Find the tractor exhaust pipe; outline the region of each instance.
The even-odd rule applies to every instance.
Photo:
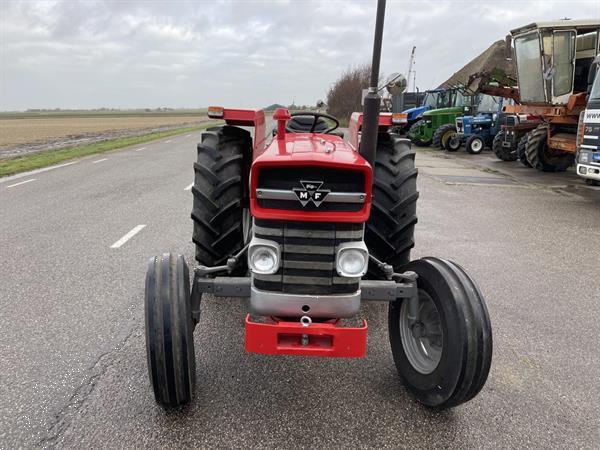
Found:
[[[376,155],[377,140],[381,97],[378,92],[379,73],[385,12],[386,0],[378,0],[376,18],[373,52],[371,67],[371,73],[369,90],[364,100],[363,119],[360,149],[360,153],[373,167]]]

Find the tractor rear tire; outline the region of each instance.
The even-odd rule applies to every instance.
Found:
[[[517,155],[518,159],[520,162],[522,164],[526,167],[530,168],[532,167],[528,160],[527,161],[526,152],[526,148],[530,132],[529,132],[520,138],[520,139],[517,146]]]
[[[479,135],[471,135],[466,141],[465,145],[466,149],[469,154],[481,154],[485,147],[485,142],[483,138]]]
[[[408,299],[399,299],[389,304],[388,319],[389,337],[395,364],[400,377],[405,385],[421,403],[431,408],[444,409],[457,406],[470,400],[478,394],[486,382],[491,367],[493,346],[491,324],[485,301],[478,287],[463,269],[454,262],[429,257],[410,262],[404,269],[416,272],[419,301],[419,316],[415,325],[411,322]]]
[[[453,133],[456,133],[456,128],[454,124],[446,124],[441,126],[434,132],[432,142],[432,147],[435,148],[444,149],[446,146],[447,140],[451,137]]]
[[[509,147],[504,147],[502,144],[504,140],[505,131],[501,129],[496,135],[493,140],[492,145],[492,149],[497,158],[503,161],[517,161],[517,154],[516,150],[513,146]]]
[[[249,160],[252,143],[250,133],[243,129],[231,126],[213,127],[202,134],[202,141],[197,147],[197,161],[194,165],[195,177],[192,189],[193,197],[193,208],[191,216],[194,222],[193,241],[196,247],[195,257],[199,263],[208,266],[224,265],[228,258],[237,253],[244,247],[248,232],[248,219],[248,197],[244,183],[248,178],[247,168],[245,162]],[[246,259],[242,258],[233,274],[246,274]]]
[[[166,253],[159,257],[153,257],[149,262],[146,275],[145,294],[145,329],[148,371],[156,402],[164,407],[177,407],[189,403],[192,398],[195,383],[196,369],[193,336],[194,325],[191,310],[189,270],[183,256]]]
[[[547,144],[547,140],[549,125],[543,124],[530,132],[525,151],[527,160],[533,167],[541,171],[548,172],[560,172],[564,171],[573,164],[574,159],[574,155],[569,154],[553,155],[549,154],[549,150]]]
[[[420,127],[423,120],[419,120],[416,122],[409,128],[408,135],[410,138],[411,142],[420,147],[425,147],[431,145],[431,139],[427,140],[422,140],[418,137],[410,137],[413,136],[419,136],[418,134],[418,130]]]
[[[373,197],[370,217],[366,225],[365,236],[365,241],[370,253],[379,260],[393,266],[396,272],[401,271],[402,267],[410,261],[410,251],[414,245],[414,228],[417,221],[416,208],[419,195],[417,189],[417,170],[415,166],[415,153],[412,149],[408,139],[395,138],[387,134],[378,134],[377,151],[374,167]],[[374,264],[369,264],[369,276],[376,278],[381,278],[383,274]]]

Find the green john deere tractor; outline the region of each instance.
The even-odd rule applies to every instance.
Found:
[[[450,137],[456,132],[455,123],[455,118],[470,113],[473,107],[473,97],[465,94],[459,89],[446,90],[447,103],[446,107],[430,110],[423,113],[422,118],[411,127],[408,134],[408,138],[417,146],[427,146],[431,145],[435,148],[444,148]]]

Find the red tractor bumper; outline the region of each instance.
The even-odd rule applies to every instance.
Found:
[[[312,323],[306,326],[298,322],[287,322],[269,318],[266,323],[252,322],[247,314],[245,324],[245,348],[247,352],[254,353],[277,355],[292,355],[360,358],[366,355],[367,323],[363,320],[362,326],[357,328],[343,327],[339,325],[339,321],[322,323]]]

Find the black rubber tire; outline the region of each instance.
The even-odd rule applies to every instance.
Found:
[[[502,143],[504,139],[505,131],[501,129],[496,135],[493,140],[492,145],[492,149],[497,158],[503,161],[516,161],[517,159],[516,147],[513,146],[509,147],[503,147]]]
[[[391,265],[398,271],[410,261],[410,251],[414,245],[414,228],[417,221],[416,208],[419,195],[416,184],[418,171],[415,167],[415,154],[408,139],[396,138],[388,134],[379,134],[378,139],[374,173],[373,194],[371,213],[365,229],[365,241],[370,253],[379,260]],[[383,275],[374,264],[369,264],[369,276],[379,278]]]
[[[535,168],[541,171],[548,172],[560,172],[564,171],[574,163],[574,155],[567,154],[553,155],[549,155],[547,144],[547,138],[549,126],[546,124],[541,124],[535,129],[531,131],[525,150],[527,161]]]
[[[431,139],[427,140],[422,140],[416,137],[415,136],[419,127],[420,127],[423,120],[419,120],[410,126],[408,133],[408,137],[410,138],[411,142],[417,146],[424,147],[431,145]]]
[[[466,151],[470,154],[481,154],[483,151],[486,145],[484,139],[479,135],[474,134],[468,137],[465,144]],[[479,150],[474,150],[474,143],[478,141],[482,144]]]
[[[486,382],[491,365],[493,348],[491,323],[484,298],[477,286],[461,267],[450,261],[429,257],[410,262],[405,269],[416,272],[418,288],[425,291],[433,300],[440,315],[444,342],[440,361],[435,369],[429,374],[424,374],[414,369],[405,353],[400,334],[399,323],[402,300],[390,302],[388,320],[389,336],[395,364],[399,374],[405,385],[423,405],[438,409],[453,407],[468,401],[478,394]]]
[[[462,144],[462,140],[458,138],[458,136],[456,132],[455,132],[448,137],[444,146],[444,149],[449,152],[455,152],[459,150],[461,148]]]
[[[191,312],[189,270],[183,256],[166,253],[159,257],[153,257],[149,262],[146,275],[145,294],[145,327],[148,371],[156,402],[165,407],[177,407],[189,403],[193,396],[196,372],[195,355],[193,337],[194,326]]]
[[[445,142],[447,138],[446,133],[456,132],[456,128],[454,124],[446,124],[441,126],[434,132],[432,142],[432,148],[438,148],[443,149]]]
[[[528,132],[519,139],[517,147],[517,156],[520,163],[526,167],[531,168],[531,165],[527,159],[526,154],[526,148],[530,132]]]
[[[249,161],[252,143],[250,133],[243,129],[231,126],[221,126],[210,129],[202,134],[202,140],[198,147],[197,161],[194,165],[195,177],[192,189],[193,197],[193,209],[191,214],[194,224],[192,239],[196,247],[195,258],[201,265],[212,266],[225,264],[229,257],[239,252],[244,247],[243,224],[243,216],[248,207],[248,198],[245,183],[248,178],[248,169],[246,161]],[[244,274],[246,270],[246,261],[243,257],[234,274]]]

